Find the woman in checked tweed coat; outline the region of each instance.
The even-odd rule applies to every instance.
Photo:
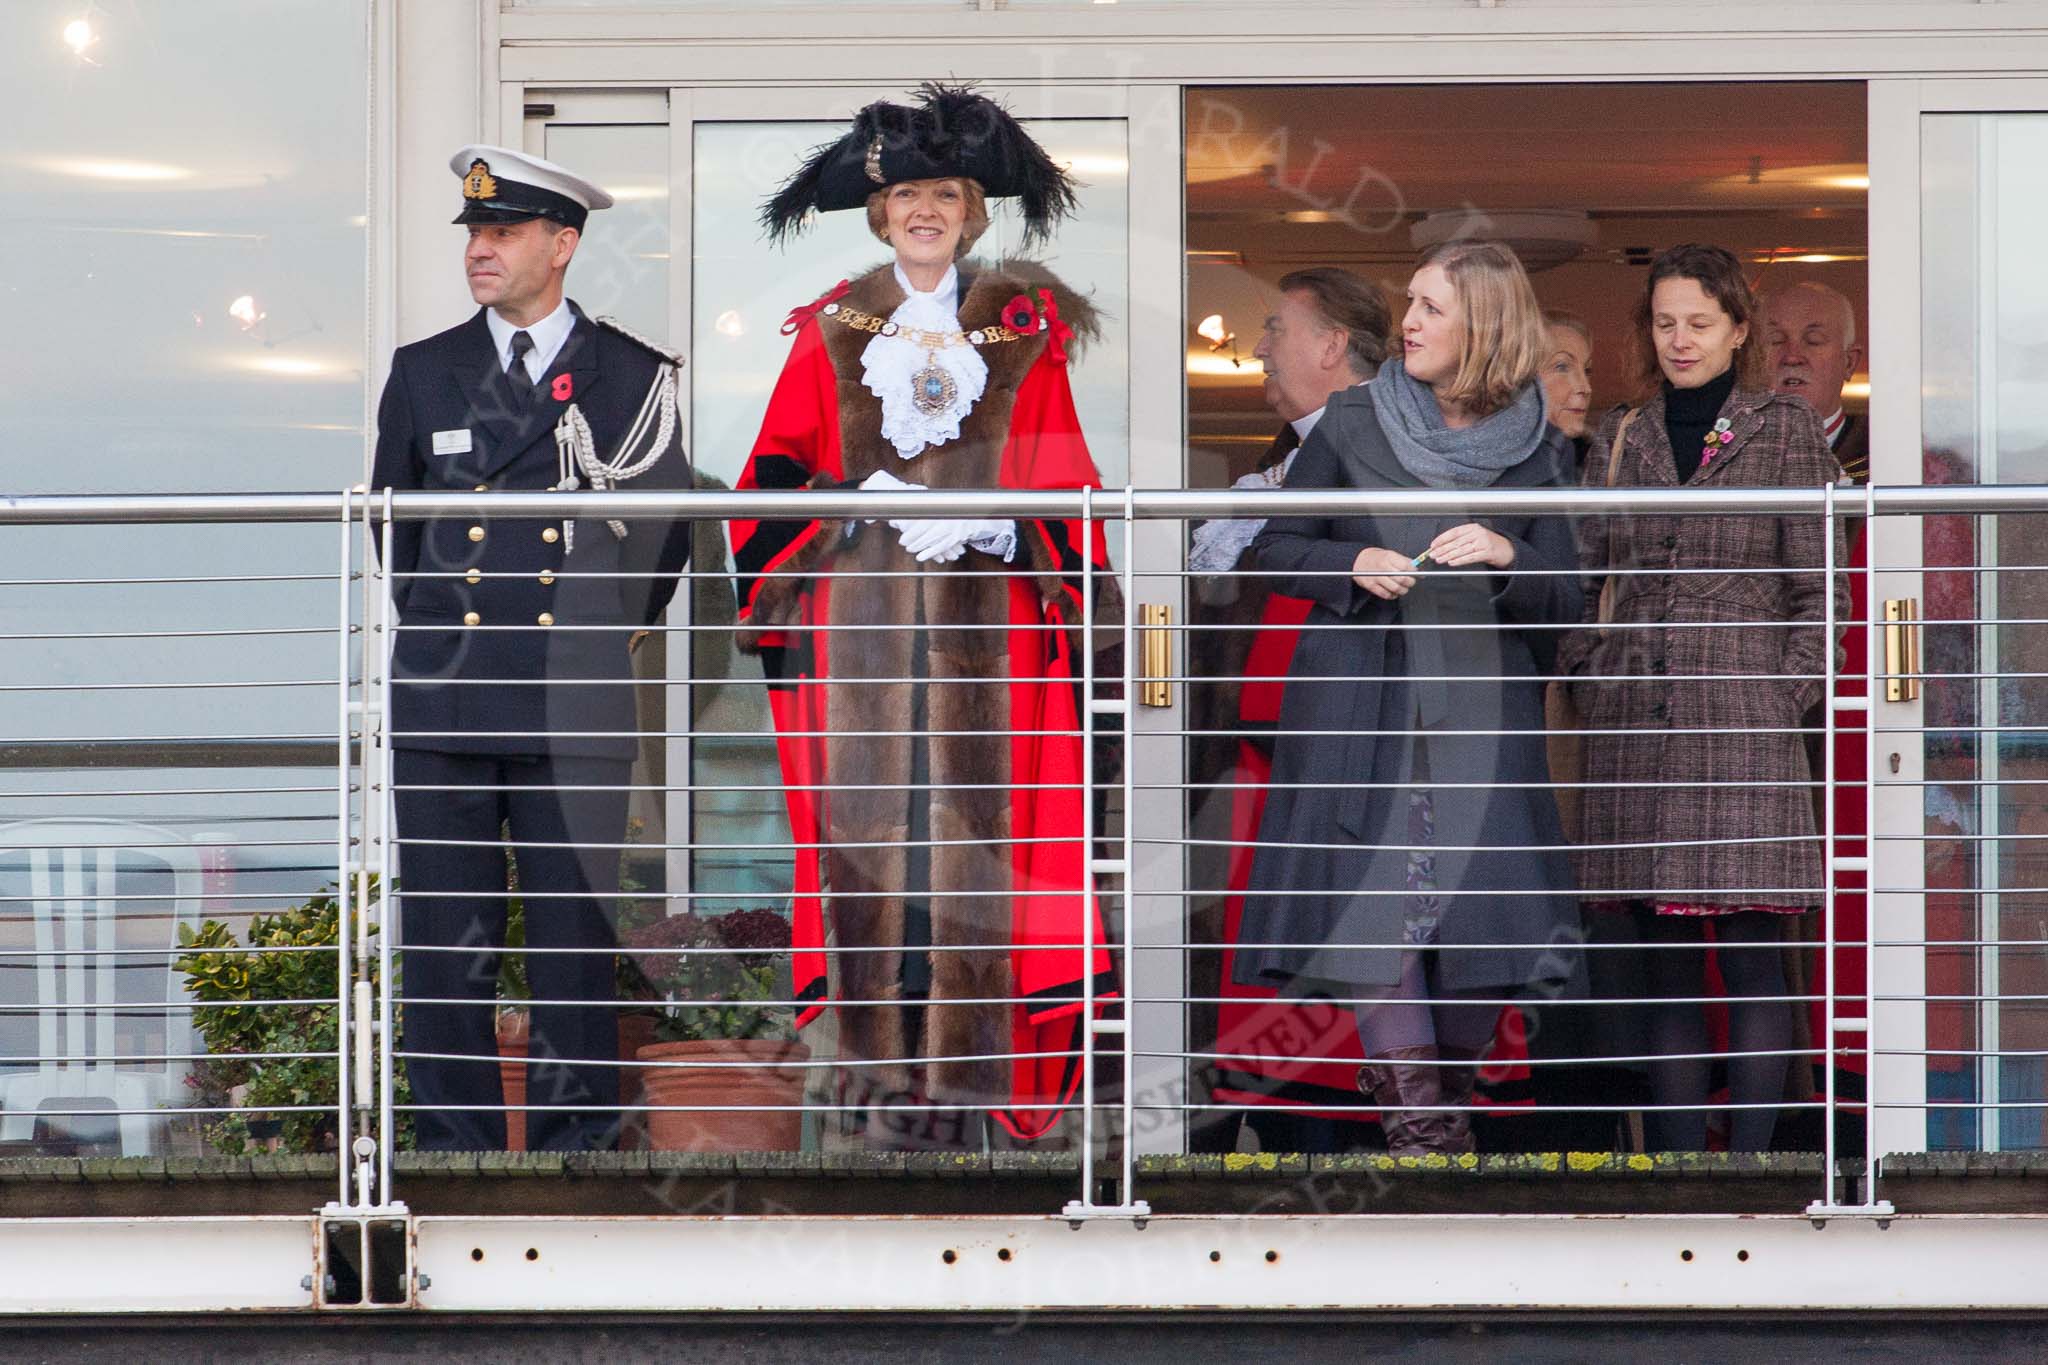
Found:
[[[1610,628],[1590,627],[1598,602],[1589,582],[1588,628],[1568,636],[1559,654],[1584,726],[1583,845],[1574,856],[1582,890],[1595,913],[1626,912],[1643,950],[1594,953],[1601,992],[1662,998],[1704,995],[1705,924],[1710,920],[1729,997],[1784,995],[1777,916],[1807,912],[1820,903],[1824,877],[1800,719],[1821,701],[1826,660],[1826,533],[1818,517],[1654,514],[1582,520],[1581,562],[1595,578],[1616,572]],[[1734,258],[1717,247],[1674,247],[1655,262],[1636,316],[1638,363],[1660,385],[1628,420],[1612,482],[1621,487],[1815,486],[1840,474],[1817,417],[1802,400],[1772,393],[1761,381],[1762,341],[1749,335],[1756,304]],[[1731,1005],[1729,1078],[1735,1110],[1733,1147],[1767,1149],[1789,1058],[1762,1054],[1790,1047],[1793,1006],[1781,1000]],[[1653,1054],[1704,1054],[1710,1050],[1700,1004],[1651,1004],[1637,1012]],[[1698,1056],[1651,1066],[1652,1090],[1658,1105],[1704,1105],[1710,1063]],[[1705,1109],[1653,1113],[1652,1147],[1694,1151],[1704,1146]],[[1587,453],[1584,483],[1603,486],[1623,412],[1609,415]],[[1846,578],[1836,580],[1837,628],[1849,609]],[[1634,1052],[1644,1038],[1609,1039]]]

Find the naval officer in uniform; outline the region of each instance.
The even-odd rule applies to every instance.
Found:
[[[526,971],[536,1002],[531,1017],[527,1128],[530,1149],[598,1150],[615,1144],[620,1104],[612,916],[637,730],[629,650],[665,608],[687,559],[687,522],[493,517],[481,511],[432,520],[393,522],[384,559],[398,616],[391,712],[402,960],[402,1049],[415,1098],[418,1146],[430,1150],[502,1150],[506,1140],[492,1003],[506,923],[508,829],[529,948]],[[613,203],[603,190],[560,166],[501,147],[468,146],[450,160],[462,187],[463,263],[478,312],[462,325],[397,350],[379,410],[375,487],[471,493],[584,489],[673,490],[690,485],[676,404],[678,358],[576,306],[563,286],[589,212]]]

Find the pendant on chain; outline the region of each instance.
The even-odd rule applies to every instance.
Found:
[[[953,405],[958,393],[958,386],[954,377],[937,363],[935,351],[927,351],[927,364],[912,375],[912,394],[914,406],[923,416],[932,417],[945,412]]]

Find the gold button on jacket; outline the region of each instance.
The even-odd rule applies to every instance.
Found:
[[[555,623],[555,619],[552,613],[544,612],[537,617],[537,623],[544,627],[551,626]]]
[[[463,618],[464,624],[470,626],[476,626],[480,624],[481,619],[479,613],[472,611],[468,611]]]
[[[553,543],[558,540],[560,534],[557,528],[551,526],[546,528],[542,531],[541,536],[544,542]]]
[[[479,525],[470,527],[467,534],[469,539],[473,542],[481,542],[485,537],[485,531],[483,527]]]
[[[479,584],[482,580],[483,575],[480,570],[472,569],[466,575],[466,580],[469,584],[474,585]]]
[[[538,581],[545,586],[551,586],[555,581],[555,576],[552,572],[544,571],[538,577]]]

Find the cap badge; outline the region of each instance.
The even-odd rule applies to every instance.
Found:
[[[497,183],[485,161],[479,159],[472,161],[463,183],[463,196],[469,200],[494,200],[498,194]]]

